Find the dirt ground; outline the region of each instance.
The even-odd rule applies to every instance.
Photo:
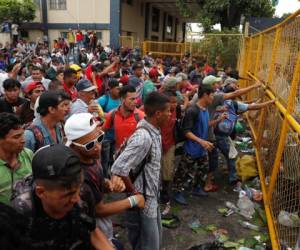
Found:
[[[191,230],[188,225],[192,222],[198,219],[203,226],[214,224],[219,229],[223,229],[227,230],[230,241],[236,241],[242,238],[250,237],[249,236],[253,231],[244,228],[238,224],[238,220],[242,219],[239,215],[233,214],[228,217],[223,217],[217,210],[218,208],[225,207],[225,202],[230,201],[236,204],[238,197],[238,193],[234,192],[232,188],[227,185],[227,175],[220,170],[216,177],[216,183],[220,185],[220,190],[215,193],[210,193],[208,197],[197,197],[190,195],[188,197],[189,206],[185,206],[177,205],[174,201],[172,204],[172,211],[178,216],[181,221],[180,226],[175,229],[171,229],[163,228],[163,250],[185,250],[200,244],[213,241],[215,236],[210,232],[200,232],[196,233]],[[113,230],[117,233],[117,237],[124,243],[126,242],[126,249],[131,249],[126,237],[127,236],[126,229],[117,227]],[[118,222],[122,224],[124,220],[124,217],[120,217],[114,218],[114,222]]]

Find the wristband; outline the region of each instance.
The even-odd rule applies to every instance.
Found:
[[[133,203],[133,207],[135,207],[139,204],[138,203],[136,196],[132,196]]]
[[[128,197],[128,199],[130,203],[130,207],[133,208],[133,204],[132,197],[133,196]]]

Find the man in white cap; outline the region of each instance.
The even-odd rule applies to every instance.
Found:
[[[140,194],[131,196],[125,199],[108,203],[104,203],[103,197],[105,192],[124,192],[125,186],[120,177],[115,176],[110,180],[104,178],[103,175],[100,158],[102,143],[104,136],[104,132],[100,129],[99,125],[91,114],[87,113],[79,113],[71,116],[66,122],[64,127],[67,140],[66,145],[73,149],[79,157],[84,173],[84,184],[81,191],[81,199],[85,201],[93,200],[94,208],[96,212],[97,224],[106,235],[110,241],[114,244],[117,250],[120,243],[113,238],[113,231],[112,224],[108,216],[114,215],[133,207],[144,208],[144,197]]]

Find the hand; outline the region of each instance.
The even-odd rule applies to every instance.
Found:
[[[256,89],[257,88],[264,86],[263,85],[263,83],[262,82],[258,82],[253,85]]]
[[[202,140],[200,144],[205,150],[210,151],[214,148],[214,144],[208,141]]]
[[[228,118],[228,113],[225,112],[221,114],[218,118],[218,120],[219,122],[224,120]]]
[[[121,178],[117,176],[112,176],[111,179],[112,187],[112,191],[115,192],[123,192],[126,188],[125,184],[122,179],[123,178]]]
[[[99,113],[100,109],[98,104],[92,101],[89,105],[88,108],[88,112],[91,113],[95,113],[93,112],[98,113]]]
[[[140,208],[144,208],[145,204],[145,200],[143,195],[139,194],[135,195],[135,196],[137,200],[137,207]]]
[[[17,63],[13,68],[11,74],[13,79],[14,77],[14,80],[17,76],[21,68],[21,63]]]
[[[113,186],[112,182],[108,179],[104,179],[104,186],[105,190],[109,192],[113,192]]]

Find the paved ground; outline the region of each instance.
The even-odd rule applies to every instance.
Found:
[[[238,199],[238,193],[233,192],[232,188],[227,185],[227,175],[220,171],[217,176],[216,181],[222,188],[216,193],[210,193],[209,197],[201,198],[192,196],[188,196],[189,206],[183,206],[177,205],[173,201],[173,211],[177,214],[181,221],[181,225],[176,229],[169,229],[163,228],[163,250],[183,250],[188,249],[193,246],[212,241],[214,240],[213,234],[204,232],[194,233],[188,226],[188,224],[198,218],[202,225],[207,225],[214,224],[218,229],[222,228],[228,231],[228,235],[231,241],[236,241],[242,238],[246,238],[253,233],[251,230],[245,229],[238,224],[238,220],[243,219],[238,215],[234,214],[228,217],[224,217],[216,210],[221,207],[225,207],[225,201],[230,201],[236,203]],[[116,227],[114,232],[117,232],[119,239],[123,242],[127,242],[126,235],[126,230]],[[121,217],[113,219],[122,223],[125,218]],[[131,249],[128,243],[126,243],[126,249]]]

